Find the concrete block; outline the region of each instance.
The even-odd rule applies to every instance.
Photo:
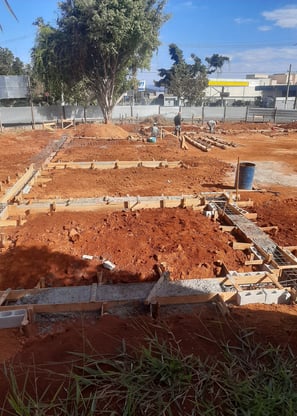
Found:
[[[0,311],[0,329],[9,328],[20,327],[27,313],[26,309],[17,309],[19,310],[4,311]]]
[[[265,293],[261,290],[252,290],[248,291],[241,291],[237,293],[237,304],[240,305],[244,305],[258,303],[265,303]]]
[[[204,215],[209,218],[211,218],[213,214],[213,212],[211,211],[204,211]]]
[[[268,304],[287,304],[291,296],[289,292],[288,292],[284,289],[262,289],[265,294],[265,303]]]

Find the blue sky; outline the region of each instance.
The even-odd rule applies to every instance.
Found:
[[[292,72],[297,72],[297,2],[277,0],[168,0],[166,10],[172,16],[161,29],[160,36],[161,45],[152,60],[150,71],[138,75],[139,79],[145,79],[150,84],[159,78],[157,70],[162,67],[169,68],[172,64],[168,51],[168,44],[175,43],[182,50],[186,59],[190,62],[190,55],[194,52],[205,64],[205,58],[215,53],[230,57],[230,63],[225,64],[221,73],[216,75],[221,78],[245,78],[246,74],[257,73],[266,73],[270,74],[287,72],[291,63]],[[32,24],[38,17],[42,17],[45,21],[54,25],[58,14],[57,0],[8,0],[18,18],[18,22],[9,14],[2,0],[0,0],[0,20],[3,30],[0,34],[0,47],[9,49],[24,62],[30,62],[30,49],[33,48],[36,29]]]

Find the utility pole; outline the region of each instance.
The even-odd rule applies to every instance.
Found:
[[[285,102],[285,109],[287,108],[287,104],[289,93],[290,84],[291,70],[291,63],[289,66],[288,78],[287,83],[286,97]]]

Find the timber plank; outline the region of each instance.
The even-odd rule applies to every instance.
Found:
[[[11,289],[9,288],[7,289],[6,289],[4,293],[1,295],[0,300],[0,306],[2,306],[7,299],[7,298],[9,295],[11,291]]]
[[[232,246],[234,250],[245,250],[251,248],[253,245],[253,243],[241,242],[237,242],[233,241],[233,245]]]
[[[12,187],[8,189],[4,196],[3,195],[0,199],[0,203],[6,203],[10,201],[13,197],[17,195],[29,180],[34,172],[34,167],[32,163],[25,173]]]
[[[273,274],[268,274],[268,276],[277,288],[283,290],[281,289],[285,289],[284,288],[279,282]]]
[[[216,297],[217,297],[218,293],[210,293],[204,294],[205,293],[201,294],[186,296],[175,296],[167,297],[163,296],[161,297],[156,297],[156,302],[162,305],[186,304],[205,303],[215,301]],[[224,292],[220,293],[221,296],[224,301],[231,301],[235,300],[236,296],[236,292]]]
[[[160,277],[156,283],[151,290],[144,302],[145,304],[149,304],[156,300],[156,296],[157,298],[157,293],[160,288],[163,284],[164,282],[167,278],[168,275],[165,271]]]

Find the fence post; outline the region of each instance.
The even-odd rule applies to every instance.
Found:
[[[274,123],[276,123],[276,120],[277,116],[276,118],[277,114],[277,106],[274,111]]]
[[[223,119],[224,123],[226,120],[226,108],[227,108],[225,104],[224,108]]]
[[[246,109],[245,122],[249,121],[248,120],[249,106],[247,106]]]
[[[202,126],[204,123],[204,105],[202,105]]]

